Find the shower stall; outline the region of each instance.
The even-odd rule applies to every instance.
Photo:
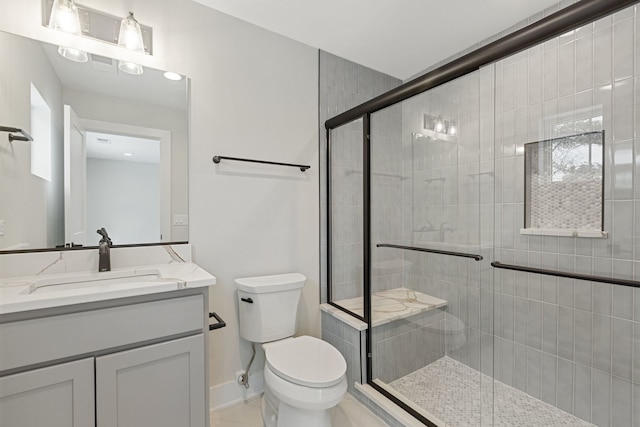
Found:
[[[554,13],[427,74],[327,120],[326,207],[326,300],[334,310],[364,323],[361,379],[428,426],[640,426],[640,162],[640,145],[635,138],[640,128],[640,22],[634,1],[583,0]]]

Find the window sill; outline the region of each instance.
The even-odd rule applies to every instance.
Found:
[[[581,230],[559,229],[547,229],[530,228],[526,229],[520,229],[520,234],[527,235],[555,236],[564,237],[596,238],[608,238],[608,232],[604,231],[596,230]]]

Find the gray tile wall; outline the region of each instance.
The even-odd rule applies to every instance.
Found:
[[[363,344],[364,335],[366,331],[359,331],[353,328],[329,314],[322,311],[322,339],[326,341],[338,349],[345,359],[347,366],[347,376],[349,392],[354,393],[354,382],[363,383],[363,370],[365,366],[362,362],[362,357],[365,353],[365,348]]]
[[[637,244],[640,231],[635,218],[640,218],[636,157],[637,142],[634,138],[637,128],[638,80],[638,52],[636,11],[633,7],[495,63],[495,238],[496,258],[500,262],[595,275],[640,279],[640,248]],[[640,417],[633,420],[633,397],[638,402],[639,396],[631,394],[640,382],[639,362],[640,358],[640,319],[637,312],[639,289],[502,270],[495,270],[495,378],[599,426],[640,426]],[[605,135],[605,231],[609,232],[609,239],[599,239],[520,235],[519,230],[524,227],[523,144],[579,131],[571,126],[559,135],[553,124],[600,116]],[[594,126],[601,126],[596,118]]]
[[[373,377],[381,380],[388,384],[437,360],[445,355],[445,335],[442,331],[445,327],[445,312],[441,309],[437,309],[381,325],[373,328],[372,344],[373,348]]]
[[[361,144],[362,140],[361,121],[345,126],[334,134],[335,147],[340,150],[341,167],[333,172],[334,186],[333,203],[339,213],[334,219],[340,222],[334,229],[335,242],[333,265],[335,299],[347,298],[362,295],[362,221],[362,153]],[[327,252],[326,229],[327,220],[326,181],[326,131],[324,125],[326,120],[362,103],[401,84],[400,80],[323,51],[319,51],[319,101],[320,153],[321,261],[321,302],[326,302],[327,294]]]

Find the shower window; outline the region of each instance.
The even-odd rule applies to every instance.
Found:
[[[606,237],[603,226],[604,179],[603,175],[604,131],[596,131],[525,144],[525,228],[521,230],[521,234],[535,234],[584,237]]]

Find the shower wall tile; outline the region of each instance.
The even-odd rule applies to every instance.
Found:
[[[609,373],[611,372],[611,348],[612,322],[610,316],[602,316],[595,314],[593,320],[593,368]]]
[[[593,88],[593,35],[590,33],[576,39],[576,59],[575,57],[576,62],[575,69],[581,71],[576,74],[576,92],[579,92]]]
[[[612,82],[612,76],[613,60],[612,56],[613,35],[610,27],[608,28],[597,29],[594,34],[594,86],[601,86],[609,84]]]
[[[614,39],[613,52],[613,64],[614,76],[616,81],[634,76],[634,62],[629,58],[633,58],[634,38],[634,25],[633,14],[631,18],[616,22],[614,26],[613,41]]]
[[[337,156],[332,160],[343,168],[335,171],[332,200],[336,209],[333,216],[334,240],[332,272],[334,285],[334,299],[354,297],[362,294],[362,285],[357,276],[361,276],[362,208],[362,175],[357,172],[362,170],[361,153],[362,129],[358,121],[336,131],[335,140],[345,142],[334,146]],[[323,189],[326,181],[326,133],[324,122],[328,119],[401,84],[400,80],[323,51],[319,51],[319,79],[320,181]],[[326,237],[327,211],[326,190],[321,189],[321,198],[320,202],[322,247],[321,270],[321,289],[320,302],[326,302],[327,296],[327,246]],[[402,218],[395,216],[394,227],[389,226],[384,228],[385,235],[394,238],[401,234]],[[388,126],[389,133],[399,132],[400,127]],[[390,153],[392,159],[402,158],[398,153],[394,152]]]
[[[574,415],[587,421],[591,421],[591,410],[592,404],[591,399],[592,391],[591,393],[592,375],[591,368],[580,364],[575,364],[574,401],[574,409],[573,413]]]
[[[575,310],[574,315],[575,345],[574,352],[575,362],[588,366],[591,366],[592,362],[592,343],[593,339],[592,335],[593,331],[592,313],[580,310]]]
[[[574,309],[563,307],[559,307],[558,318],[558,355],[568,360],[573,360],[574,340],[575,337],[574,332]]]
[[[633,323],[630,321],[614,318],[612,324],[612,375],[629,380],[631,379],[632,375],[633,345]]]
[[[557,355],[557,344],[558,322],[558,306],[551,304],[543,304],[543,329],[542,348],[544,352],[553,355]]]
[[[573,363],[563,358],[558,358],[558,372],[556,386],[557,393],[556,406],[566,412],[573,413],[573,394],[574,390]]]
[[[634,331],[633,342],[634,347],[633,350],[633,367],[632,378],[634,383],[640,384],[640,322],[634,322],[633,327]],[[637,420],[640,421],[640,419]]]
[[[554,406],[556,402],[556,388],[557,366],[557,358],[554,356],[546,353],[542,353],[541,389],[541,400]]]
[[[633,415],[634,423],[637,425],[640,421],[640,384],[635,383],[637,384],[633,384],[633,396],[634,400],[632,404],[633,408]]]
[[[612,377],[612,426],[632,426],[632,385],[630,382],[614,377]]]
[[[542,385],[541,381],[542,377],[542,352],[529,348],[527,351],[527,387],[526,392],[530,395],[538,399],[542,399]]]
[[[362,371],[361,366],[361,335],[365,332],[361,332],[347,325],[342,321],[323,311],[321,316],[322,328],[322,339],[334,346],[344,356],[347,366],[348,389],[353,393],[355,381],[361,383],[362,379],[361,375]]]
[[[612,287],[613,296],[612,300],[613,314],[614,317],[631,320],[633,317],[634,293],[634,289],[630,287],[618,286]]]
[[[611,426],[610,422],[611,414],[611,387],[612,377],[608,374],[594,369],[592,373],[592,417],[591,422],[600,427],[607,427]]]
[[[527,366],[527,350],[526,346],[516,343],[514,346],[514,376],[513,387],[525,392],[527,391],[527,377],[528,373]]]

